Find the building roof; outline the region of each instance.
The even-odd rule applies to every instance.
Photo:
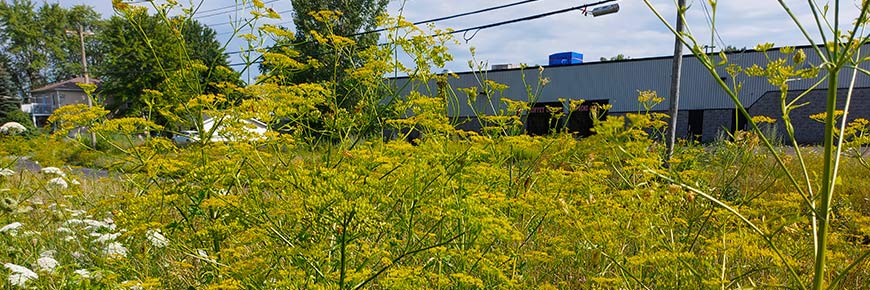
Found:
[[[76,84],[81,83],[85,83],[84,77],[78,77],[54,83],[32,90],[31,93],[35,93],[49,91],[82,91],[82,89]],[[100,81],[97,79],[91,79],[91,83],[99,85]]]

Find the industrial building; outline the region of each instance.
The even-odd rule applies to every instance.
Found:
[[[553,54],[549,65],[543,67],[542,77],[548,80],[533,103],[532,109],[524,116],[527,133],[539,134],[547,132],[549,112],[538,108],[558,106],[567,112],[568,100],[586,100],[588,104],[611,104],[609,115],[641,112],[645,110],[637,99],[639,91],[654,91],[666,100],[650,109],[657,112],[667,113],[670,89],[673,57],[669,56],[598,62],[582,62],[582,55],[577,53]],[[467,121],[458,126],[470,130],[480,130],[475,113],[490,114],[505,107],[500,98],[529,101],[529,91],[536,91],[539,74],[537,67],[517,68],[513,65],[494,65],[492,69],[480,71],[455,73],[459,78],[449,78],[449,86],[455,94],[455,98],[448,98],[448,116]],[[741,117],[735,118],[735,105],[701,63],[693,55],[685,55],[683,63],[677,134],[679,138],[692,138],[704,142],[713,141],[725,131],[744,128],[746,120]],[[738,97],[752,116],[762,115],[777,119],[777,132],[785,132],[781,118],[780,90],[769,83],[767,79],[740,74],[736,80],[742,84]],[[826,80],[800,101],[810,103],[791,112],[798,142],[810,144],[822,142],[823,128],[821,123],[811,120],[808,116],[825,111]],[[855,83],[849,119],[861,118],[870,119],[870,76],[859,72]],[[756,65],[765,67],[769,59],[789,58],[775,48],[764,53],[753,49],[726,53],[728,63],[746,68]],[[509,86],[495,96],[478,96],[473,104],[468,103],[469,98],[460,88],[478,87],[482,95],[485,79]],[[589,131],[588,112],[571,113],[573,120],[562,120],[562,124],[577,132]],[[819,79],[795,79],[788,80],[790,99],[814,85]],[[796,47],[806,53],[807,64],[817,65],[821,61],[812,46]],[[840,73],[840,88],[848,88],[853,71],[848,69]],[[717,70],[726,83],[732,83],[724,65]],[[440,87],[434,80],[422,88],[434,93]],[[847,90],[840,90],[838,106],[842,107]],[[862,58],[867,56],[870,49],[866,44],[862,52]],[[577,111],[588,110],[588,106],[580,106]],[[862,68],[867,69],[869,64],[862,64]],[[397,79],[400,87],[403,79]]]

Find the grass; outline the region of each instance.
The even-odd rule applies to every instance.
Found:
[[[786,266],[766,243],[723,209],[646,171],[663,171],[726,202],[770,235],[800,277],[808,279],[812,262],[812,247],[802,242],[810,230],[799,201],[771,159],[759,154],[752,140],[678,149],[670,169],[658,168],[661,145],[628,130],[576,140],[568,136],[527,137],[424,138],[417,147],[401,141],[368,141],[351,150],[333,150],[235,143],[165,149],[158,138],[136,147],[149,159],[124,159],[135,170],[105,178],[66,175],[82,184],[63,189],[47,185],[52,176],[23,170],[3,179],[4,196],[12,201],[0,218],[0,224],[23,223],[16,234],[2,233],[1,261],[32,268],[40,277],[26,282],[27,287],[73,289],[141,284],[154,289],[219,288],[461,288],[690,288],[785,287],[791,284]],[[845,265],[868,248],[864,243],[870,231],[866,186],[868,170],[853,160],[845,160],[834,208],[831,265]],[[854,267],[841,286],[860,289],[870,267],[866,263]],[[52,271],[38,270],[36,260],[46,251],[53,251],[59,266]],[[69,225],[72,219],[103,221],[110,217],[115,228],[88,228],[86,224]],[[124,256],[107,254],[108,243],[97,240],[106,235],[127,250]],[[160,248],[147,238],[156,231],[167,237],[168,245]],[[811,165],[820,155],[807,148],[805,153]],[[90,278],[75,273],[78,269],[91,272]],[[43,139],[34,142],[75,142]]]

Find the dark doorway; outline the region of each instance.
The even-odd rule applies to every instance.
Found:
[[[546,135],[558,126],[559,120],[553,120],[553,111],[558,112],[564,110],[562,102],[547,102],[543,103],[537,103],[533,104],[527,117],[526,124],[526,130],[529,135]]]
[[[594,126],[592,111],[595,110],[599,110],[599,114],[604,114],[599,109],[601,106],[609,104],[609,100],[592,100],[584,102],[577,107],[574,112],[572,112],[568,121],[568,129],[579,136],[586,137],[595,133],[591,130]],[[603,115],[599,117],[605,117]]]
[[[703,110],[688,110],[688,139],[695,141],[701,141],[703,133]]]

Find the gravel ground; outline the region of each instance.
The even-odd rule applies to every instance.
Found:
[[[71,173],[87,177],[93,177],[95,178],[108,177],[110,173],[106,170],[95,169],[89,168],[70,168]],[[38,162],[30,160],[26,157],[21,157],[17,159],[16,170],[27,170],[35,173],[40,171],[42,167]]]

